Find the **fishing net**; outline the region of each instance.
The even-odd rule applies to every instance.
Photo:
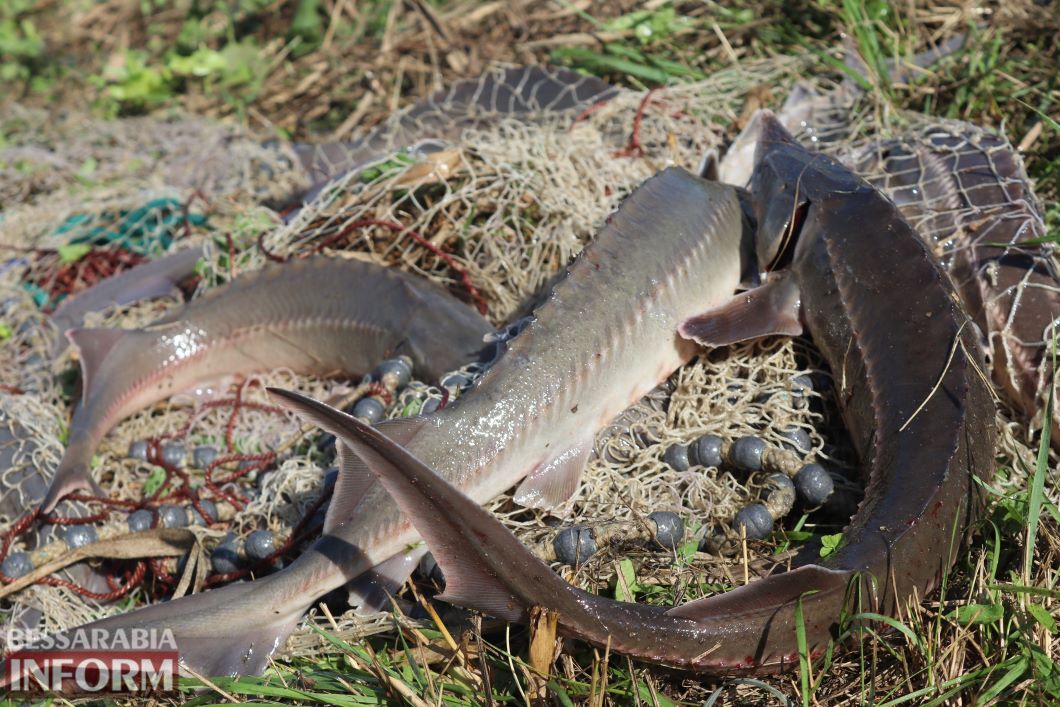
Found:
[[[69,294],[135,262],[199,242],[209,245],[192,288],[199,293],[271,262],[318,252],[361,258],[424,275],[478,307],[499,327],[530,311],[552,281],[625,197],[643,180],[670,164],[696,170],[704,155],[732,138],[762,101],[762,85],[783,96],[805,65],[800,59],[779,59],[717,71],[706,81],[646,92],[575,93],[569,103],[538,105],[536,111],[485,111],[470,98],[466,110],[403,114],[348,149],[290,151],[227,128],[192,119],[80,122],[50,127],[16,109],[0,163],[22,175],[4,187],[1,290],[5,326],[0,361],[5,387],[0,412],[5,488],[0,519],[12,552],[50,541],[34,526],[13,526],[39,491],[27,485],[58,462],[72,398],[71,353],[52,359],[55,334],[43,313]],[[684,519],[692,539],[690,561],[681,572],[731,587],[789,558],[753,547],[740,558],[696,552],[696,538],[730,523],[734,513],[760,495],[761,480],[714,468],[678,471],[662,459],[667,449],[711,433],[728,440],[752,434],[779,448],[793,427],[810,435],[800,459],[827,462],[842,490],[857,494],[848,472],[853,467],[824,367],[807,342],[778,339],[707,353],[676,373],[666,385],[605,430],[566,517],[519,508],[506,496],[490,507],[531,546],[546,546],[560,524],[640,523],[654,511],[674,511]],[[278,370],[171,400],[132,416],[110,433],[96,455],[112,501],[81,501],[105,517],[101,527],[123,528],[132,509],[213,500],[219,512],[201,540],[211,551],[229,535],[267,529],[277,538],[275,555],[234,575],[196,575],[194,589],[256,574],[295,556],[318,529],[330,461],[317,435],[274,407],[264,392],[266,384],[292,388],[321,399],[347,402],[373,392],[350,382],[319,380]],[[135,592],[137,599],[171,596],[185,568],[176,560],[149,560],[137,579],[138,563],[99,564],[107,591],[88,594],[65,585],[34,584],[7,606],[42,609],[49,630],[125,610],[109,599]],[[816,127],[818,142],[882,180],[887,158],[878,159],[883,129],[907,145],[934,139],[936,122],[881,123],[877,114],[850,97],[851,106],[824,105],[825,114],[855,118]],[[584,586],[603,586],[614,574],[617,557],[635,557],[644,582],[672,577],[672,554],[629,545],[608,547],[567,576]],[[1000,415],[1005,484],[1019,485],[1034,461],[1028,426],[1005,410]],[[112,309],[87,322],[91,325],[140,327],[178,304],[164,299]],[[418,381],[387,403],[391,418],[451,394],[435,381]],[[312,619],[350,640],[394,625],[391,618],[342,616]],[[990,212],[956,204],[947,213],[927,208],[919,225],[947,222],[969,224]],[[274,211],[287,195],[337,170],[337,180],[314,188],[311,201],[295,212]],[[962,137],[952,150],[982,149],[984,134],[948,123],[940,129]],[[315,633],[303,628],[288,645],[298,655],[327,650]],[[838,533],[842,513],[803,519],[805,529]],[[196,445],[217,450],[213,467],[193,469],[187,458]],[[423,125],[436,130],[464,115],[441,139],[408,141]],[[1024,190],[1022,217],[1040,226],[1031,193]],[[129,459],[130,444],[149,440],[146,459]],[[183,444],[184,458],[166,463],[163,446]],[[893,194],[908,186],[881,182]]]
[[[1010,403],[1037,428],[1041,428],[1053,372],[1048,358],[1060,308],[1060,265],[1053,244],[1047,240],[1043,218],[1016,153],[1005,139],[963,123],[928,121],[923,116],[910,116],[908,129],[899,137],[852,147],[850,162],[893,198],[912,225],[927,239],[960,288],[971,313],[989,344],[995,377]]]

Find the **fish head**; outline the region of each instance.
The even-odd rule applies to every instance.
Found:
[[[782,268],[796,256],[800,233],[809,216],[812,205],[835,195],[859,190],[868,186],[847,169],[827,156],[807,150],[797,142],[771,111],[759,110],[751,120],[757,123],[758,140],[755,153],[755,165],[751,180],[753,211],[757,227],[755,246],[758,263],[767,272]]]

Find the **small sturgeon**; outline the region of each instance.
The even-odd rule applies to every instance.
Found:
[[[68,446],[41,507],[49,513],[64,496],[78,489],[94,488],[88,466],[100,441],[115,424],[144,407],[203,382],[225,376],[286,367],[302,374],[359,376],[389,355],[410,354],[417,368],[432,377],[465,364],[483,345],[483,337],[493,329],[486,320],[435,284],[411,275],[365,262],[317,257],[281,265],[272,265],[213,290],[174,313],[140,330],[104,329],[72,329],[67,334],[80,352],[84,395],[71,420]]]
[[[524,479],[516,498],[536,507],[564,502],[575,489],[597,430],[692,357],[699,347],[675,334],[679,322],[728,300],[738,285],[744,218],[735,191],[671,167],[635,189],[573,264],[525,330],[511,342],[508,352],[455,404],[429,416],[384,422],[378,428],[431,463],[475,502],[485,502]],[[139,627],[172,629],[183,660],[199,673],[212,675],[258,672],[316,599],[352,580],[351,598],[368,595],[371,580],[402,583],[425,548],[407,549],[419,539],[415,528],[358,457],[339,444],[341,470],[321,538],[286,569],[256,581],[231,585],[97,622],[90,627],[104,629]]]
[[[832,368],[844,414],[866,474],[866,498],[845,531],[842,548],[819,564],[807,564],[722,594],[669,609],[606,599],[572,587],[551,571],[485,510],[465,498],[460,488],[430,468],[437,462],[411,446],[406,447],[332,408],[290,392],[272,391],[309,419],[331,432],[362,457],[421,532],[448,578],[444,599],[511,621],[525,621],[532,607],[555,611],[563,633],[648,661],[719,674],[774,671],[798,665],[795,610],[802,602],[808,646],[817,655],[824,647],[857,589],[864,601],[860,609],[891,614],[930,591],[953,561],[961,536],[976,509],[974,475],[989,477],[994,463],[994,409],[988,386],[974,369],[981,356],[948,277],[890,201],[838,163],[799,147],[769,113],[758,115],[764,125],[752,185],[760,262],[785,265],[762,286],[680,326],[681,333],[705,345],[720,345],[780,332],[796,335],[805,325]]]

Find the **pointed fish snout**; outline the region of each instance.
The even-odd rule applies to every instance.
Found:
[[[751,119],[750,129],[756,131],[757,137],[754,162],[756,166],[774,149],[780,145],[791,145],[796,143],[792,135],[772,111],[767,109],[758,109]]]

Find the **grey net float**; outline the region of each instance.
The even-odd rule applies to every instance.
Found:
[[[821,465],[817,463],[812,463],[804,466],[794,475],[794,484],[800,497],[806,504],[812,507],[818,507],[825,503],[834,492],[834,483],[828,471]]]
[[[215,547],[210,556],[211,564],[213,571],[218,574],[227,574],[238,571],[241,568],[242,560],[237,536],[230,532],[221,543]]]
[[[790,425],[783,428],[778,434],[787,441],[780,442],[782,447],[796,453],[807,454],[812,450],[812,440],[809,433],[802,427],[795,425]]]
[[[128,515],[127,524],[129,532],[140,532],[145,531],[151,528],[154,521],[154,514],[150,511],[146,509],[139,509]]]
[[[533,551],[541,558],[550,562],[556,561],[573,566],[583,563],[604,547],[628,544],[636,544],[656,550],[674,551],[684,539],[685,531],[684,523],[678,514],[667,511],[655,511],[640,519],[618,521],[588,525],[580,524],[560,529],[554,536],[551,542],[545,541],[534,546]]]
[[[29,573],[34,569],[34,565],[28,553],[22,551],[10,552],[0,566],[0,571],[6,576],[12,579],[17,579]]]
[[[655,527],[654,542],[664,549],[669,550],[675,550],[684,538],[684,524],[679,515],[668,511],[657,511],[649,514],[648,519]]]
[[[372,378],[378,381],[389,390],[400,391],[412,381],[412,360],[406,356],[401,356],[396,358],[383,361],[372,373]]]
[[[733,523],[734,530],[739,535],[744,536],[749,540],[756,540],[764,538],[772,532],[774,520],[766,506],[760,503],[754,503],[745,507],[737,513]]]
[[[375,397],[364,397],[357,401],[353,406],[351,410],[351,414],[361,420],[370,424],[376,423],[380,421],[384,418],[386,407],[384,403],[379,399]]]
[[[160,450],[161,459],[167,464],[178,467],[182,466],[186,455],[186,449],[184,445],[178,442],[168,442],[162,444]]]
[[[193,448],[191,466],[198,469],[206,469],[217,459],[218,455],[216,447],[205,445],[199,445]]]
[[[145,440],[135,440],[129,444],[128,449],[126,454],[127,458],[146,462],[148,453],[148,442]]]
[[[216,503],[208,499],[200,499],[199,504],[203,510],[209,517],[209,521],[206,520],[194,504],[190,505],[188,509],[191,519],[191,525],[205,526],[217,521],[219,517]]]
[[[247,558],[252,561],[262,561],[269,557],[276,549],[276,544],[274,535],[269,530],[256,530],[249,534],[244,541],[244,551]]]
[[[90,524],[79,524],[70,526],[63,532],[63,540],[70,549],[75,549],[91,543],[97,541],[97,535],[95,527]]]
[[[181,506],[167,504],[160,507],[158,511],[159,525],[168,528],[181,528],[187,526],[189,521],[187,509]]]
[[[591,530],[587,526],[579,525],[566,528],[557,533],[552,544],[555,560],[568,565],[575,566],[584,562],[597,552],[598,546]]]

